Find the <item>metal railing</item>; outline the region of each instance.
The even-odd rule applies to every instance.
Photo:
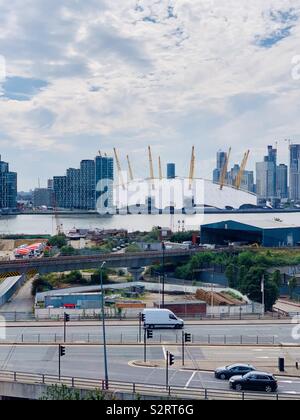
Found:
[[[148,397],[152,396],[167,399],[208,400],[300,400],[300,394],[266,393],[237,392],[230,390],[221,390],[202,388],[184,388],[173,386],[165,387],[159,384],[149,384],[135,383],[116,381],[110,381],[107,385],[103,379],[94,379],[71,377],[62,376],[59,380],[58,376],[47,374],[35,374],[22,372],[0,371],[0,382],[19,383],[31,385],[43,385],[47,386],[60,385],[64,385],[68,387],[84,390],[101,390],[114,395],[121,394],[131,394],[133,399],[138,396]]]
[[[191,334],[192,345],[228,345],[263,346],[261,345],[271,346],[283,344],[278,337],[273,335],[268,336],[248,335],[217,335],[211,334],[205,335]],[[9,335],[6,339],[0,340],[0,343],[13,344],[54,344],[63,342],[63,333],[43,334],[44,333],[31,334],[21,333],[23,334]],[[103,339],[101,334],[91,333],[67,333],[67,343],[72,344],[80,343],[91,344],[103,344]],[[137,333],[131,333],[107,334],[107,344],[112,345],[133,344],[131,345],[140,344],[138,331]],[[171,334],[162,334],[154,332],[153,338],[148,344],[157,345],[162,344],[177,345],[181,344],[182,337],[181,333]]]

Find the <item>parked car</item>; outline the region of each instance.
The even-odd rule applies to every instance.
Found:
[[[255,391],[263,391],[269,393],[277,391],[278,387],[277,381],[272,374],[263,372],[254,371],[247,374],[243,376],[235,376],[231,378],[229,382],[230,388],[240,392],[244,390]]]
[[[236,376],[242,376],[248,373],[257,370],[252,365],[246,364],[235,364],[227,366],[218,368],[215,371],[215,377],[218,379],[225,380],[229,380],[231,377]]]

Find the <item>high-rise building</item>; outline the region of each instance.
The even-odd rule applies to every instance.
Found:
[[[259,203],[270,200],[273,201],[277,197],[276,190],[276,185],[277,163],[277,149],[275,149],[271,146],[268,146],[268,155],[264,157],[264,161],[256,163],[256,191],[258,198]]]
[[[9,171],[9,164],[2,161],[0,155],[0,209],[15,209],[17,206],[17,173]]]
[[[113,206],[113,192],[114,170],[114,162],[112,158],[98,156],[93,160],[83,160],[80,164],[80,169],[70,168],[66,171],[66,176],[53,177],[53,187],[55,195],[55,206],[59,208],[77,209],[84,210],[95,210],[97,201],[101,196],[104,200],[103,207],[110,208]]]
[[[299,201],[300,199],[300,145],[298,144],[294,144],[290,146],[290,199],[292,200]]]
[[[288,198],[288,166],[284,164],[281,164],[277,166],[276,180],[276,194],[277,198],[281,199],[285,199]]]
[[[173,163],[168,163],[167,166],[167,178],[170,179],[175,179],[176,175],[176,165]]]
[[[55,199],[54,207],[59,208],[68,208],[67,203],[67,192],[67,177],[65,176],[55,176],[53,179],[53,187],[54,191]]]
[[[95,160],[82,160],[80,168],[80,208],[87,210],[94,210],[96,205],[95,198],[96,185],[95,170]]]
[[[97,156],[95,159],[95,169],[96,191],[96,206],[97,210],[105,213],[107,209],[108,210],[113,208],[113,193],[114,171],[114,162],[113,158],[107,157]]]
[[[217,154],[217,164],[216,168],[213,172],[213,182],[215,183],[219,183],[220,181],[222,172],[227,159],[227,153],[223,151],[218,151]]]
[[[54,193],[53,189],[45,188],[36,188],[33,193],[33,203],[34,207],[40,207],[44,206],[49,207],[53,207],[54,205]]]

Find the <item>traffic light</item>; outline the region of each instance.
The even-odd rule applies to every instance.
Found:
[[[151,330],[147,330],[147,339],[152,339],[153,337],[153,331]]]
[[[140,320],[143,322],[145,322],[145,314],[141,313],[140,314]]]
[[[70,322],[70,315],[66,313],[64,313],[64,320],[66,323]]]
[[[61,357],[65,356],[66,352],[66,348],[64,346],[60,346],[59,348],[60,354]]]
[[[175,364],[175,356],[171,353],[169,353],[169,365],[171,366]]]
[[[189,333],[185,333],[184,337],[185,341],[185,343],[190,343],[192,340],[191,334]]]

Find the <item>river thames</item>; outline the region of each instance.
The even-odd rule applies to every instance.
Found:
[[[101,217],[97,215],[59,215],[59,223],[63,225],[63,231],[66,232],[73,228],[102,229],[125,229],[130,232],[137,231],[149,231],[155,226],[169,227],[173,226],[175,232],[183,227],[182,221],[184,220],[185,229],[199,229],[202,224],[228,220],[234,220],[247,223],[254,223],[260,221],[267,221],[272,222],[275,218],[281,220],[283,224],[296,225],[300,226],[300,213],[260,213],[258,214],[199,214],[191,216],[183,215],[175,215],[172,221],[171,215],[127,215],[125,216],[117,215],[110,217]],[[0,217],[0,234],[35,234],[52,235],[56,233],[56,221],[54,216],[50,215],[18,215],[14,216],[4,216]]]

